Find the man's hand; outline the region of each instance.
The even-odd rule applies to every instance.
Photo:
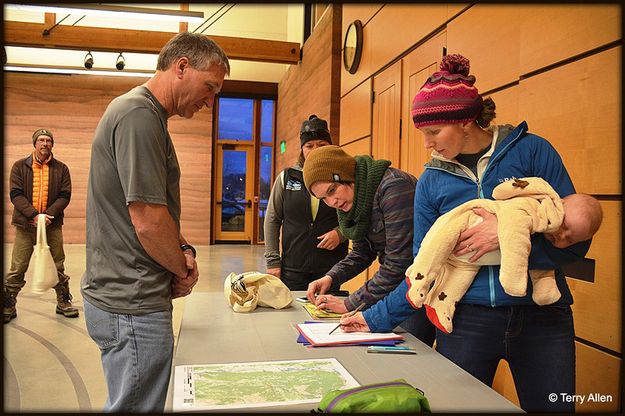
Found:
[[[317,309],[321,309],[337,313],[346,313],[347,309],[344,303],[344,300],[336,297],[332,295],[318,295],[315,304]]]
[[[175,275],[172,284],[172,299],[189,295],[197,282],[199,277],[199,272],[196,261],[191,252],[184,251],[188,274],[185,276],[179,276]]]
[[[266,269],[266,273],[274,276],[278,278],[282,277],[281,276],[281,268],[279,267],[275,268],[268,268]]]
[[[342,330],[346,332],[370,332],[370,329],[363,316],[362,312],[358,312],[352,316],[341,317],[340,322]]]
[[[475,262],[486,253],[499,249],[498,228],[498,221],[496,215],[482,208],[474,208],[473,212],[483,218],[482,222],[462,232],[459,237],[456,246],[454,247],[453,254],[459,256],[472,252],[474,253],[468,262]]]
[[[317,237],[320,241],[317,247],[321,249],[332,250],[336,248],[340,243],[340,238],[338,233],[336,230],[332,230],[322,235]]]
[[[46,226],[50,225],[52,221],[54,218],[55,217],[47,214],[38,214],[41,215],[45,215],[45,224]],[[27,222],[32,226],[37,227],[38,225],[38,215],[29,221]]]
[[[322,294],[328,291],[332,284],[332,279],[330,275],[326,275],[312,282],[308,286],[307,293],[307,297],[310,302],[316,304],[316,300],[317,294]]]

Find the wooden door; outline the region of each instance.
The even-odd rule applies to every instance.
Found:
[[[446,42],[446,34],[442,33],[427,42],[402,59],[403,64],[402,83],[403,98],[402,103],[402,135],[400,168],[418,177],[423,173],[423,165],[430,160],[430,152],[425,149],[421,132],[414,127],[410,113],[413,98],[431,74],[438,70]]]
[[[391,161],[393,167],[399,167],[400,159],[400,134],[401,112],[401,68],[402,62],[398,61],[380,74],[375,77],[373,84],[374,92],[372,142],[372,155],[374,159],[386,159]]]

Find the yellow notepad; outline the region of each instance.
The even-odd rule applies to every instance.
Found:
[[[335,313],[317,309],[313,303],[308,302],[301,304],[313,318],[318,319],[338,319],[343,315],[340,313]]]

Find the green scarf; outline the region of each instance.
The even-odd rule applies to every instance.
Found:
[[[387,169],[392,163],[386,159],[374,160],[369,156],[355,156],[356,162],[354,193],[354,198],[352,207],[348,213],[337,209],[340,229],[343,235],[351,240],[360,240],[364,238],[368,230],[369,226],[375,193],[382,178]]]

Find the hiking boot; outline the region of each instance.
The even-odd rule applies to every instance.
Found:
[[[79,316],[79,311],[71,305],[71,301],[72,297],[68,290],[63,290],[60,294],[57,290],[57,300],[56,313],[64,315],[63,317],[74,318]]]
[[[10,294],[6,292],[4,294],[3,308],[4,322],[5,324],[9,322],[17,316],[16,309],[16,294]]]

